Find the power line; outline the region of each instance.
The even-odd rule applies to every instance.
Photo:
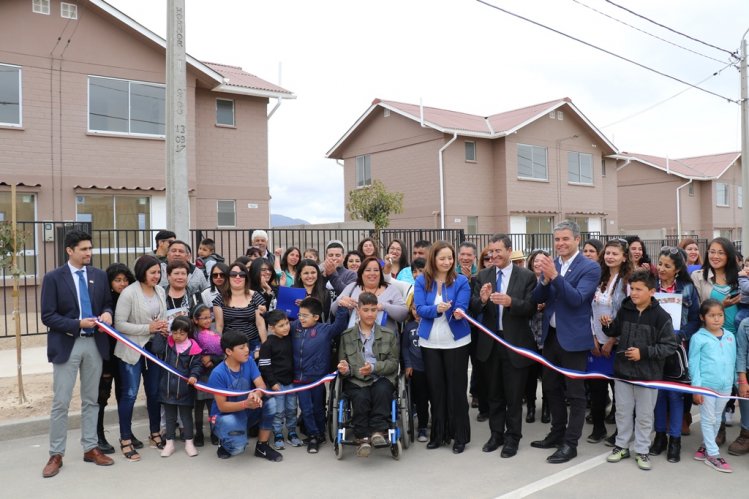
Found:
[[[692,89],[692,87],[688,87],[669,97],[647,107],[637,112],[601,127],[603,129],[610,127],[636,117],[661,105],[675,98]],[[734,65],[733,63],[729,63],[729,64],[700,81],[694,84],[698,85],[718,75],[728,68]]]
[[[736,51],[733,52],[711,44],[676,30],[657,22],[614,2],[610,0],[604,0],[608,3],[633,15],[641,18],[664,29],[665,29],[694,41],[715,49],[721,51],[725,52],[737,59]]]
[[[637,27],[610,15],[584,3],[578,0],[571,0],[574,2],[601,15],[635,30],[671,45],[700,56],[720,63],[726,62],[725,61],[716,59],[710,56],[683,46],[666,39]]]
[[[475,0],[478,2],[512,16],[530,23],[550,31],[583,44],[589,47],[635,65],[639,67],[683,84],[732,103],[739,104],[739,101],[719,94],[714,92],[692,84],[679,78],[670,75],[605,49],[555,29],[492,4],[485,0]]]

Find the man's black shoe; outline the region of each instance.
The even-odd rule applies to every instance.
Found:
[[[496,450],[503,445],[504,441],[502,434],[497,433],[492,433],[489,440],[483,445],[482,450],[484,452],[492,452]]]
[[[565,463],[576,457],[577,453],[576,448],[564,443],[557,451],[547,458],[547,462],[554,464],[558,464]]]
[[[550,433],[542,440],[536,441],[532,441],[530,445],[535,448],[548,449],[557,447],[561,446],[563,442],[563,438],[557,436]]]
[[[513,441],[508,441],[503,447],[500,455],[503,458],[509,458],[515,456],[517,453],[518,447],[518,443]]]

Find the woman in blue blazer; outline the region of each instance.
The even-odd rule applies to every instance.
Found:
[[[454,438],[453,453],[462,453],[470,439],[470,426],[467,396],[467,370],[471,341],[469,324],[465,319],[454,317],[457,309],[468,310],[471,292],[469,280],[455,271],[455,250],[448,242],[440,241],[432,245],[424,273],[416,279],[414,287],[414,304],[421,319],[418,330],[431,402],[432,427],[428,449],[434,449]]]

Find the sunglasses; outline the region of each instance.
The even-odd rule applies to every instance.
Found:
[[[224,278],[227,276],[222,272],[218,272],[220,273],[212,273],[211,276],[213,278],[218,278],[216,277]]]
[[[229,273],[230,278],[231,277],[235,277],[246,278],[247,276],[248,275],[244,272],[241,272],[233,271]]]
[[[675,255],[679,253],[680,249],[676,247],[668,246],[664,246],[660,248],[661,253],[667,253],[671,255]]]

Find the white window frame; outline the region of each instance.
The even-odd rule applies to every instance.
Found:
[[[22,67],[16,65],[0,63],[0,66],[3,66],[18,69],[18,87],[19,109],[19,118],[18,123],[0,122],[0,126],[6,127],[21,128],[23,127],[23,88]]]
[[[477,146],[476,141],[466,141],[464,142],[465,146],[464,145],[465,153],[465,161],[473,163],[477,162]],[[471,159],[469,156],[469,144],[471,144],[473,148],[473,156]]]
[[[730,198],[729,194],[730,192],[728,184],[724,183],[716,182],[716,206],[721,207],[730,207]],[[721,199],[722,196],[725,199]]]
[[[78,20],[78,7],[76,4],[65,2],[61,2],[60,7],[60,14],[62,18],[73,20]]]
[[[32,12],[37,14],[50,15],[51,13],[50,0],[32,0]]]
[[[91,79],[94,78],[119,81],[123,81],[128,83],[128,129],[131,130],[131,85],[134,83],[149,86],[164,88],[165,92],[165,98],[164,102],[165,108],[165,132],[166,130],[166,98],[166,86],[163,84],[143,81],[109,77],[96,75],[87,75],[87,132],[91,134],[112,136],[133,137],[167,138],[165,134],[152,134],[136,132],[128,132],[104,130],[95,130],[91,128],[90,120],[91,114],[90,106],[91,90]]]
[[[237,217],[236,204],[236,200],[217,199],[216,203],[217,211],[217,218],[216,220],[217,224],[217,228],[232,228],[236,227]],[[225,215],[229,213],[228,211],[220,211],[221,203],[231,203],[233,208],[232,213],[234,220],[232,225],[223,225],[219,224],[219,215],[223,214]]]
[[[517,177],[518,179],[536,181],[548,181],[549,175],[548,150],[546,147],[529,144],[517,144],[516,159]],[[519,159],[521,147],[527,147],[531,148],[531,176],[525,176],[520,173],[520,163]],[[535,152],[539,152],[543,149],[544,155],[545,176],[535,176],[533,167]]]
[[[569,184],[578,185],[594,185],[594,175],[593,158],[592,154],[573,151],[568,151],[567,156],[568,172],[567,179]],[[589,158],[590,170],[590,182],[583,180],[581,157],[585,156]],[[573,154],[576,159],[576,164],[570,159]],[[573,180],[569,177],[577,175],[577,180]]]
[[[215,122],[216,126],[223,127],[229,127],[233,128],[236,127],[236,105],[235,100],[231,99],[221,98],[216,98],[216,118]],[[231,124],[223,123],[219,123],[218,117],[219,117],[218,113],[218,109],[219,101],[231,102],[232,122]]]
[[[368,154],[356,156],[355,173],[356,188],[361,188],[366,187],[372,184],[371,165],[371,156]],[[360,158],[362,163],[360,166]]]

